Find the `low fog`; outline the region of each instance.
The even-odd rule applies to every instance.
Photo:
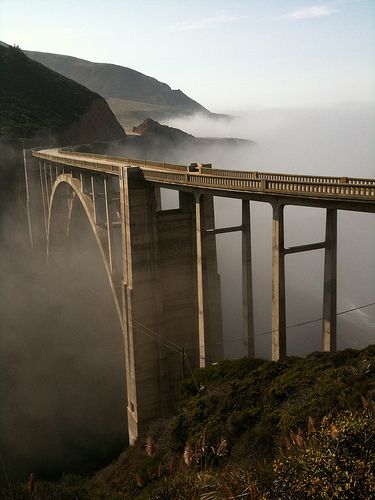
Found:
[[[375,105],[347,104],[329,108],[313,109],[256,109],[231,120],[210,120],[201,115],[169,121],[168,125],[180,128],[197,136],[222,137],[238,137],[255,141],[256,145],[227,148],[208,148],[197,155],[195,151],[184,151],[179,158],[181,162],[210,162],[215,166],[230,169],[372,178],[375,174]],[[375,302],[375,214],[338,211],[338,312]],[[271,306],[271,207],[267,204],[252,201],[252,235],[256,356],[270,357],[271,347]],[[321,318],[324,250],[319,250],[286,256],[287,326]],[[240,356],[243,352],[241,341],[241,270],[239,265],[241,256],[241,237],[239,232],[217,236],[222,292],[226,356]],[[325,210],[305,207],[285,207],[285,246],[323,241],[324,237]],[[349,347],[361,348],[375,341],[375,305],[338,316],[338,349]],[[287,329],[287,354],[301,355],[321,348],[321,320],[310,324]],[[241,224],[241,201],[215,198],[217,228]]]
[[[59,477],[62,472],[88,473],[94,471],[110,462],[127,444],[125,373],[123,339],[113,299],[100,254],[89,224],[82,213],[74,218],[75,223],[71,230],[72,237],[64,255],[60,255],[47,266],[45,253],[32,252],[28,239],[24,205],[16,199],[3,214],[0,263],[1,289],[0,316],[1,347],[0,356],[1,369],[0,390],[1,399],[0,430],[0,453],[8,476],[12,479],[25,479],[31,471],[38,477]]]
[[[96,245],[88,225],[83,221],[76,231],[75,243],[68,248],[65,260],[47,268],[44,255],[32,256],[27,241],[24,204],[17,195],[3,212],[0,257],[0,304],[2,377],[0,381],[2,408],[0,419],[0,451],[9,475],[23,477],[31,471],[53,476],[65,471],[90,471],[114,458],[126,442],[125,411],[126,402],[123,342],[110,289]],[[212,120],[200,116],[173,120],[167,124],[201,137],[240,137],[257,143],[239,144],[219,143],[197,147],[182,146],[158,152],[157,158],[140,153],[143,157],[179,163],[206,162],[225,168],[342,176],[375,177],[375,106],[342,105],[332,108],[297,110],[251,110],[241,117],[228,120]],[[338,212],[338,312],[375,302],[375,214]],[[271,208],[267,203],[251,202],[256,356],[271,357]],[[292,325],[322,318],[323,250],[286,256],[287,324]],[[226,357],[243,356],[241,337],[241,233],[217,235],[219,269],[221,273],[225,350]],[[286,246],[321,241],[324,237],[324,210],[294,207],[286,207]],[[363,347],[375,340],[375,306],[338,316],[338,348]],[[288,355],[302,355],[321,348],[321,320],[301,326],[288,328],[287,336]],[[216,228],[240,224],[241,201],[215,198]],[[163,208],[173,208],[176,204],[176,193],[164,190]],[[126,146],[120,153],[130,156]]]

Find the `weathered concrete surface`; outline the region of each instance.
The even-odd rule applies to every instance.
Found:
[[[284,207],[276,204],[273,207],[272,238],[272,360],[276,360],[286,357],[286,321],[285,298],[285,269],[284,242]]]
[[[328,209],[326,212],[326,242],[324,268],[324,285],[323,308],[323,351],[331,352],[336,350],[336,345],[337,341],[336,336],[337,306],[337,210]]]

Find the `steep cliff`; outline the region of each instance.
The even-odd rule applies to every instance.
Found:
[[[39,140],[45,144],[52,142],[62,145],[84,141],[109,140],[121,139],[125,137],[124,130],[117,121],[105,100],[97,94],[87,89],[83,86],[61,75],[30,59],[18,48],[0,46],[0,106],[2,111],[0,117],[0,137],[2,141],[23,138]]]

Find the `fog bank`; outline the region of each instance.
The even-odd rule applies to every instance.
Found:
[[[252,109],[241,117],[230,120],[210,120],[201,116],[170,121],[167,125],[179,127],[197,136],[224,137],[239,137],[254,140],[257,146],[245,149],[205,151],[202,160],[198,159],[195,151],[189,151],[193,161],[209,161],[222,168],[322,175],[362,177],[375,178],[375,105],[352,104],[318,109]],[[375,215],[338,211],[338,312],[375,302]],[[256,355],[270,357],[271,303],[271,208],[266,204],[252,202],[252,226],[254,301],[256,341]],[[287,324],[291,325],[321,318],[324,251],[319,250],[286,256]],[[239,356],[243,351],[241,340],[241,304],[240,233],[217,236],[222,289],[226,353],[230,356]],[[325,210],[287,206],[285,214],[285,246],[316,242],[324,239]],[[375,341],[375,306],[338,316],[338,348],[363,347]],[[287,329],[288,353],[302,355],[321,348],[321,321]],[[216,198],[216,227],[239,225],[241,216],[240,201]],[[180,159],[186,161],[188,152],[184,151]]]

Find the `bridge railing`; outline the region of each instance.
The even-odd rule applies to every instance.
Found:
[[[249,171],[229,170],[206,168],[202,168],[201,171],[203,175],[213,175],[229,177],[254,178],[281,181],[289,181],[323,183],[353,184],[370,185],[374,184],[374,179],[358,178],[342,177],[320,176],[299,175],[267,172]]]
[[[99,163],[95,163],[92,161],[78,160],[74,158],[70,158],[59,156],[49,154],[38,151],[35,155],[36,157],[50,161],[59,163],[70,166],[75,166],[81,168],[85,168],[102,172],[107,173],[120,174],[120,166],[116,165]]]
[[[199,166],[195,169],[187,166],[167,164],[163,163],[129,159],[121,157],[62,151],[63,156],[52,155],[45,152],[37,151],[36,156],[47,160],[96,171],[119,175],[121,166],[131,165],[140,167],[146,180],[163,184],[176,184],[230,191],[242,191],[259,192],[273,194],[288,194],[338,198],[363,199],[375,201],[375,179],[361,179],[341,177],[329,177],[263,173],[265,172],[246,172],[215,169]],[[77,155],[88,159],[76,159]]]
[[[317,184],[318,183],[307,181],[286,181],[263,179],[231,177],[194,173],[172,173],[160,171],[150,171],[144,170],[143,173],[146,180],[168,184],[186,184],[199,187],[208,187],[212,189],[229,190],[254,191],[275,193],[282,194],[307,194],[316,196],[348,198],[367,198],[375,200],[375,184],[356,184],[329,182]]]
[[[374,179],[344,177],[322,176],[299,175],[267,172],[251,171],[229,170],[213,168],[208,168],[204,166],[199,168],[199,172],[204,175],[249,179],[264,179],[273,181],[308,182],[328,184],[341,184],[370,185],[374,185]],[[73,156],[78,154],[85,157],[93,159],[103,160],[107,162],[113,161],[122,165],[131,165],[146,168],[161,168],[167,170],[186,172],[190,171],[189,167],[185,165],[172,164],[131,158],[126,158],[121,156],[105,155],[90,153],[81,153],[63,149],[59,150],[65,155],[66,154]]]
[[[127,158],[122,156],[104,155],[92,153],[83,153],[66,150],[62,149],[61,151],[64,155],[66,154],[74,156],[80,155],[89,158],[107,161],[112,161],[117,163],[121,163],[121,165],[126,165],[128,164],[133,166],[146,167],[164,168],[168,170],[174,170],[187,171],[187,166],[176,164],[172,164],[139,159]]]

